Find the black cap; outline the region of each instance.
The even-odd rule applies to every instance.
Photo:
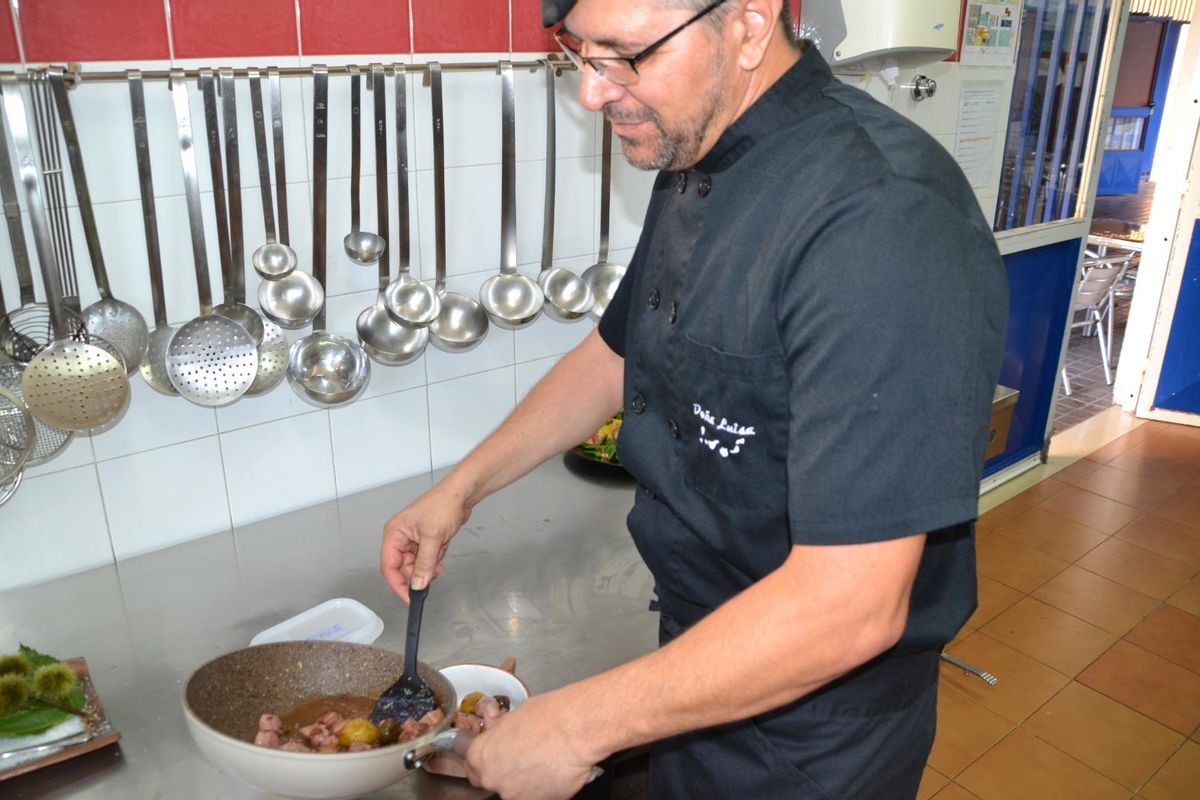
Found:
[[[550,27],[561,21],[567,15],[577,0],[543,0],[542,5],[542,20],[544,27]]]

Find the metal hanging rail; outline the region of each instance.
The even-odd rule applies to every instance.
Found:
[[[72,86],[82,82],[123,82],[127,80],[127,71],[84,71],[77,65],[64,65]],[[514,69],[536,70],[544,67],[547,60],[560,73],[569,70],[575,70],[575,66],[560,55],[541,60],[512,62]],[[499,61],[489,62],[441,63],[442,72],[499,71]],[[277,69],[281,77],[311,77],[313,67],[283,67]],[[141,71],[144,81],[170,79],[171,69]],[[428,63],[405,64],[405,70],[411,73],[422,73],[428,81]],[[349,74],[350,65],[326,66],[329,75]],[[41,71],[46,65],[40,65],[15,75],[21,79],[25,79]],[[198,80],[202,67],[183,70],[185,78]],[[260,70],[269,68],[265,66],[233,69],[236,77],[247,77],[249,68]]]

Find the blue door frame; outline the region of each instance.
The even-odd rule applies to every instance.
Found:
[[[1143,107],[1112,107],[1111,120],[1145,118],[1142,141],[1137,149],[1106,150],[1103,157],[1097,194],[1102,196],[1136,194],[1151,171],[1162,121],[1162,110],[1165,106],[1182,24],[1168,18],[1154,17],[1139,17],[1134,21],[1161,22],[1165,26],[1156,66],[1151,105]]]
[[[1163,358],[1154,401],[1154,407],[1180,412],[1200,414],[1200,219],[1194,225],[1188,256],[1185,264],[1166,349]]]

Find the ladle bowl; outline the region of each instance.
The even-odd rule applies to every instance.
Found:
[[[261,282],[258,289],[258,299],[260,307],[266,317],[284,329],[294,330],[301,328],[311,323],[324,304],[324,291],[321,285],[310,273],[296,271],[281,280]]]
[[[469,351],[480,344],[486,336],[489,326],[489,316],[480,303],[465,295],[454,293],[441,293],[441,310],[438,316],[430,325],[431,343],[437,348],[445,352],[458,353]]]
[[[525,327],[534,322],[541,313],[545,300],[542,289],[537,282],[523,275],[501,273],[488,279],[480,289],[480,302],[492,322],[500,327],[513,330]]]
[[[361,265],[371,265],[376,263],[382,255],[386,247],[385,240],[376,233],[363,231],[353,231],[344,237],[343,244],[348,257],[353,261]]]
[[[595,296],[589,284],[583,278],[571,271],[558,267],[552,267],[539,274],[538,281],[544,293],[546,301],[544,308],[545,312],[554,319],[565,322],[577,321],[589,313],[595,304]]]
[[[231,302],[222,304],[213,309],[214,313],[233,321],[242,327],[254,341],[256,347],[262,343],[264,332],[263,320],[255,311],[245,304],[237,302]]]
[[[324,408],[351,401],[366,389],[370,378],[370,362],[363,348],[347,338],[321,330],[291,344],[289,352],[287,378],[298,396],[313,406]]]
[[[357,317],[356,328],[360,342],[369,357],[384,366],[399,366],[412,362],[424,352],[430,340],[430,332],[428,326],[418,328],[405,326],[395,321],[381,301],[366,309]]]
[[[128,372],[136,370],[145,354],[148,344],[149,333],[147,325],[140,312],[130,304],[110,296],[83,309],[82,314],[85,326],[90,333],[102,337],[119,351]]]
[[[441,310],[441,300],[434,288],[423,282],[414,278],[406,272],[402,272],[397,278],[388,285],[384,293],[384,306],[392,319],[401,326],[416,328],[426,327],[437,318]]]
[[[298,264],[298,258],[296,253],[290,246],[277,242],[269,242],[255,249],[251,258],[253,269],[266,281],[277,281],[287,277],[295,270]]]
[[[594,295],[595,301],[590,313],[594,319],[599,320],[614,296],[627,268],[623,265],[601,262],[590,267],[584,272],[582,277],[589,285]]]
[[[139,367],[140,373],[147,384],[159,393],[169,396],[177,396],[179,393],[170,380],[166,362],[167,354],[170,342],[175,334],[176,328],[169,326],[159,326],[150,332],[146,352]]]

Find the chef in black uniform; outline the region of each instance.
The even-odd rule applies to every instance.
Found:
[[[580,101],[609,118],[631,164],[659,171],[644,227],[627,274],[595,333],[562,359],[502,425],[432,490],[386,523],[382,570],[400,595],[440,574],[446,546],[480,499],[586,437],[623,406],[619,458],[640,483],[628,526],[657,583],[661,649],[600,675],[532,698],[471,746],[467,766],[473,780],[510,798],[561,798],[579,789],[594,764],[617,750],[650,742],[652,798],[793,798],[889,800],[914,797],[934,735],[939,652],[977,605],[973,529],[991,399],[1000,367],[1008,286],[990,226],[955,161],[934,139],[869,96],[836,80],[816,48],[792,41],[784,0],[546,0],[543,15],[582,74]]]

